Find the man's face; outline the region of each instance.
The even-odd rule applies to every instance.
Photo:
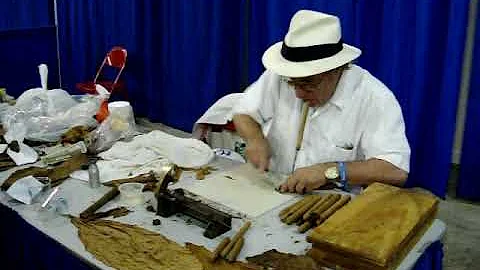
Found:
[[[336,69],[334,70],[319,74],[306,77],[296,78],[291,78],[286,82],[295,89],[295,93],[297,98],[301,99],[306,102],[309,107],[318,107],[324,105],[332,96],[335,90],[338,81],[341,74],[342,69]]]

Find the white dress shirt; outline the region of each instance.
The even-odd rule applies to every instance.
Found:
[[[375,158],[387,161],[404,171],[409,172],[410,148],[405,133],[405,126],[400,106],[392,92],[382,83],[367,71],[356,65],[352,65],[341,76],[334,94],[330,100],[322,106],[317,108],[309,108],[302,145],[295,158],[297,135],[301,120],[302,100],[296,98],[294,88],[288,85],[282,77],[268,70],[264,72],[258,80],[249,86],[243,99],[233,108],[234,114],[245,114],[249,115],[262,126],[265,136],[270,144],[272,155],[270,162],[270,170],[287,174],[298,168],[328,162],[366,160]]]

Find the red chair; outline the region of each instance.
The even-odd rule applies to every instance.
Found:
[[[97,72],[96,76],[92,82],[77,83],[76,88],[85,93],[92,94],[97,94],[95,85],[99,84],[106,88],[112,95],[114,91],[117,92],[121,92],[128,101],[128,94],[126,90],[124,82],[119,81],[120,76],[126,64],[127,54],[127,50],[121,47],[116,46],[112,48],[107,54]],[[105,66],[109,66],[116,70],[116,76],[114,76],[114,80],[105,80],[103,74]]]

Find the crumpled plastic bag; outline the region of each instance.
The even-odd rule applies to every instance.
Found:
[[[23,123],[25,135],[26,139],[37,141],[54,142],[59,140],[62,134],[72,127],[77,126],[86,126],[93,127],[97,125],[96,121],[93,117],[98,110],[102,97],[100,96],[93,96],[81,102],[77,102],[72,96],[62,89],[47,90],[46,82],[47,66],[42,64],[39,68],[41,79],[42,88],[36,88],[25,91],[17,100],[16,104],[9,109],[2,117],[2,125],[8,130],[14,128],[10,123]]]
[[[6,152],[15,163],[17,165],[22,165],[31,163],[35,162],[38,158],[38,153],[32,148],[23,143],[27,131],[24,123],[25,121],[25,115],[20,113],[15,117],[10,117],[6,119],[7,126],[9,127],[4,135],[4,139],[7,144],[0,144],[0,152],[3,153],[6,149]],[[15,141],[18,143],[18,149],[14,150],[9,145]]]
[[[133,113],[133,110],[128,102],[124,101],[117,101],[108,104],[109,115],[95,130],[91,132],[88,138],[89,152],[94,153],[100,152],[109,149],[113,144],[119,140],[129,140],[138,134]]]

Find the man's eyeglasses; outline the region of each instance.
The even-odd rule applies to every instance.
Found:
[[[290,86],[294,88],[298,88],[304,90],[314,90],[318,89],[319,86],[323,79],[323,77],[319,76],[311,76],[313,77],[301,78],[302,79],[296,78],[292,78],[284,77],[283,80]]]

